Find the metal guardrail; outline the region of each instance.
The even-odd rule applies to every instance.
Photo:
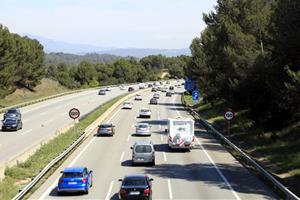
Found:
[[[81,136],[72,144],[63,152],[58,156],[51,161],[48,165],[44,167],[42,171],[36,176],[35,176],[33,180],[20,191],[13,199],[14,200],[19,200],[23,198],[34,186],[53,166],[61,160],[70,152],[82,141],[85,136],[85,132],[83,132]]]
[[[232,149],[239,153],[246,161],[254,167],[256,171],[271,183],[285,195],[285,199],[298,200],[300,200],[300,198],[292,192],[286,187],[276,179],[267,171],[260,165],[248,155],[239,148],[229,140],[221,133],[217,130],[209,123],[204,119],[194,110],[189,106],[186,103],[184,99],[184,95],[183,94],[181,100],[186,109],[191,113],[194,118],[198,119],[201,124],[207,129],[209,129],[216,135]]]

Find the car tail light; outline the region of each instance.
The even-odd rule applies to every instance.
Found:
[[[143,194],[148,196],[150,193],[150,189],[148,188],[146,189],[144,189]]]
[[[85,183],[87,182],[87,178],[82,178],[82,182]]]
[[[173,137],[169,136],[169,141],[172,142],[172,138]]]
[[[121,189],[119,193],[121,197],[122,196],[123,196],[127,194],[126,190],[122,189]]]
[[[59,179],[59,182],[58,183],[60,184],[64,182],[63,179]]]

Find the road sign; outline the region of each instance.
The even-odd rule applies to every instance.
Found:
[[[184,87],[186,91],[191,92],[195,89],[196,85],[196,84],[195,80],[194,80],[190,78],[186,78],[185,80],[185,84]]]
[[[231,109],[227,109],[224,114],[224,118],[228,121],[231,121],[234,117],[234,113]]]
[[[200,94],[198,90],[194,90],[192,93],[192,99],[196,104],[199,100],[199,98]]]
[[[75,108],[71,108],[73,109],[70,109],[69,114],[70,118],[74,119],[74,120],[78,118],[79,118],[80,114],[80,113],[79,109]]]

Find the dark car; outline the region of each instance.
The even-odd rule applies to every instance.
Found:
[[[72,167],[70,168],[65,168],[64,171],[61,171],[62,174],[58,182],[57,191],[60,194],[64,192],[79,192],[81,191],[87,194],[88,194],[90,186],[91,188],[92,186],[92,175],[93,173],[91,169],[90,171],[85,167]]]
[[[98,126],[97,134],[96,134],[97,136],[104,135],[108,135],[113,136],[115,133],[114,128],[115,126],[113,124],[109,123],[105,124],[102,124]]]
[[[151,90],[153,92],[157,92],[157,89],[153,87]]]
[[[130,199],[145,200],[151,200],[152,198],[152,183],[153,179],[148,177],[147,175],[139,174],[135,174],[137,175],[133,175],[125,176],[124,179],[119,179],[119,181],[122,181],[121,187],[119,193],[119,198],[122,200]]]
[[[166,94],[166,96],[171,97],[172,95],[172,93],[168,91]]]
[[[148,88],[152,88],[154,86],[152,84],[148,84]]]
[[[9,130],[13,130],[18,131],[16,130],[22,129],[23,125],[21,119],[13,118],[7,118],[9,117],[5,118],[2,122],[2,131]]]
[[[154,105],[158,104],[158,100],[155,98],[151,98],[150,100],[150,104],[156,104]]]
[[[21,120],[21,113],[19,109],[17,108],[11,108],[7,110],[4,114],[4,115],[3,119],[10,118],[15,118]]]
[[[174,90],[174,86],[170,86],[169,89],[170,90]]]
[[[104,90],[100,90],[98,94],[101,95],[105,95],[106,94],[106,90],[102,89]]]
[[[128,92],[134,91],[134,88],[133,87],[129,87],[128,90]]]

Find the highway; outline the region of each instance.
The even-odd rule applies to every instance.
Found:
[[[18,131],[0,131],[0,163],[10,161],[39,144],[54,136],[60,130],[73,123],[72,119],[68,115],[69,110],[73,107],[78,108],[81,112],[81,117],[102,104],[118,96],[127,92],[127,90],[121,90],[117,87],[113,87],[111,91],[106,93],[106,95],[98,95],[98,89],[93,89],[56,98],[27,106],[20,109],[22,114],[23,129]],[[1,119],[3,119],[3,114],[0,115]]]
[[[180,102],[180,93],[182,89],[176,88],[177,93],[171,97],[167,97],[162,93],[157,105],[148,105],[149,101],[153,94],[150,92],[143,93],[144,101],[135,101],[131,99],[134,104],[133,110],[124,110],[120,108],[106,120],[116,125],[116,134],[112,137],[96,137],[92,134],[45,182],[29,199],[118,199],[118,193],[120,185],[118,179],[122,178],[126,175],[138,173],[146,174],[153,179],[153,199],[238,199],[278,199],[278,197],[260,180],[246,169],[211,136],[201,127],[196,127],[195,132],[197,137],[195,148],[188,152],[177,151],[172,152],[168,149],[167,142],[167,137],[165,131],[166,125],[163,120],[172,117],[189,117],[189,114],[185,111]],[[93,186],[87,195],[77,194],[70,194],[58,196],[56,188],[60,172],[66,167],[72,166],[84,166],[93,171]],[[136,140],[150,140],[156,145],[156,166],[131,166],[131,147]],[[132,134],[135,132],[134,125],[141,121],[150,123],[152,126],[152,133],[151,137],[137,137]],[[137,118],[139,109],[143,107],[149,107],[152,111],[152,115],[150,119],[143,119]]]

